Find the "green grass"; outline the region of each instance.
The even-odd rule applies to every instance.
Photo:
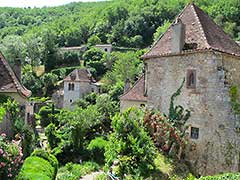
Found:
[[[81,164],[77,164],[69,163],[64,166],[60,168],[59,169],[57,175],[56,180],[79,180],[79,178],[85,175],[90,173],[91,172],[96,171],[100,168],[99,165],[93,162],[88,162]]]

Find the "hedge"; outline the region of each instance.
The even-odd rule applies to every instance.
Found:
[[[54,169],[48,161],[42,158],[35,156],[30,156],[25,160],[20,172],[17,178],[17,180],[52,180],[55,178]]]
[[[48,161],[54,169],[54,173],[56,174],[57,173],[58,165],[58,161],[56,157],[51,154],[50,154],[46,151],[45,151],[42,149],[37,149],[30,155],[32,156],[36,156],[44,159]]]
[[[31,155],[31,156],[26,159],[17,178],[17,180],[51,180],[55,179],[58,168],[58,162],[56,158],[56,157],[41,149],[36,149]]]

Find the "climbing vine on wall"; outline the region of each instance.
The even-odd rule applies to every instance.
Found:
[[[177,90],[171,97],[171,99],[170,103],[168,119],[172,122],[174,123],[178,123],[185,124],[185,122],[189,119],[190,115],[190,111],[188,109],[184,109],[181,105],[175,105],[174,102],[177,96],[178,97],[181,93],[182,89],[185,82],[185,78],[184,78],[180,86]]]
[[[236,115],[236,121],[237,119],[236,127],[235,125],[236,130],[240,136],[240,108],[239,95],[238,89],[236,85],[232,86],[230,89],[230,93],[231,103],[232,109],[235,115]]]

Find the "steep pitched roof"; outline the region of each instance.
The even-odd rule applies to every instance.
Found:
[[[93,78],[91,73],[86,69],[76,69],[72,71],[69,75],[65,77],[64,81],[76,81],[81,82],[79,81],[84,82],[95,82],[95,80]]]
[[[22,96],[26,98],[31,96],[31,91],[30,91],[23,86],[19,81],[15,74],[8,63],[5,59],[3,55],[0,53],[0,88],[0,92],[3,93],[18,93]]]
[[[144,75],[132,86],[134,87],[132,87],[121,96],[120,95],[120,100],[124,100],[137,101],[147,101],[147,97],[145,96],[144,95]]]
[[[236,56],[240,56],[240,46],[225,33],[210,17],[199,8],[192,3],[187,5],[183,11],[179,14],[175,21],[179,18],[183,24],[185,24],[186,31],[185,32],[185,44],[194,45],[194,48],[191,49],[191,51],[206,50],[214,50],[231,54]],[[157,57],[162,55],[171,54],[172,24],[168,29],[145,55],[143,55],[143,58],[146,59],[153,57]]]

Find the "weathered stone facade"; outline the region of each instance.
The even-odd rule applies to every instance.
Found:
[[[171,96],[180,86],[184,78],[186,78],[188,68],[196,70],[196,89],[188,89],[185,84],[182,90],[181,96],[176,99],[176,103],[191,111],[191,116],[187,123],[191,127],[195,127],[199,128],[199,139],[191,139],[192,143],[196,144],[196,148],[189,149],[189,153],[187,158],[191,163],[198,174],[215,174],[221,172],[238,171],[238,158],[237,148],[240,138],[235,131],[236,120],[231,108],[229,92],[230,84],[225,84],[227,80],[224,72],[227,71],[231,74],[230,79],[236,82],[240,80],[236,76],[236,72],[240,76],[240,72],[235,71],[235,74],[232,68],[240,69],[240,59],[234,59],[231,57],[220,53],[210,52],[201,52],[197,53],[192,53],[181,55],[160,57],[145,61],[147,67],[146,76],[148,104],[148,108],[157,108],[167,115]],[[230,60],[225,64],[224,62]]]

